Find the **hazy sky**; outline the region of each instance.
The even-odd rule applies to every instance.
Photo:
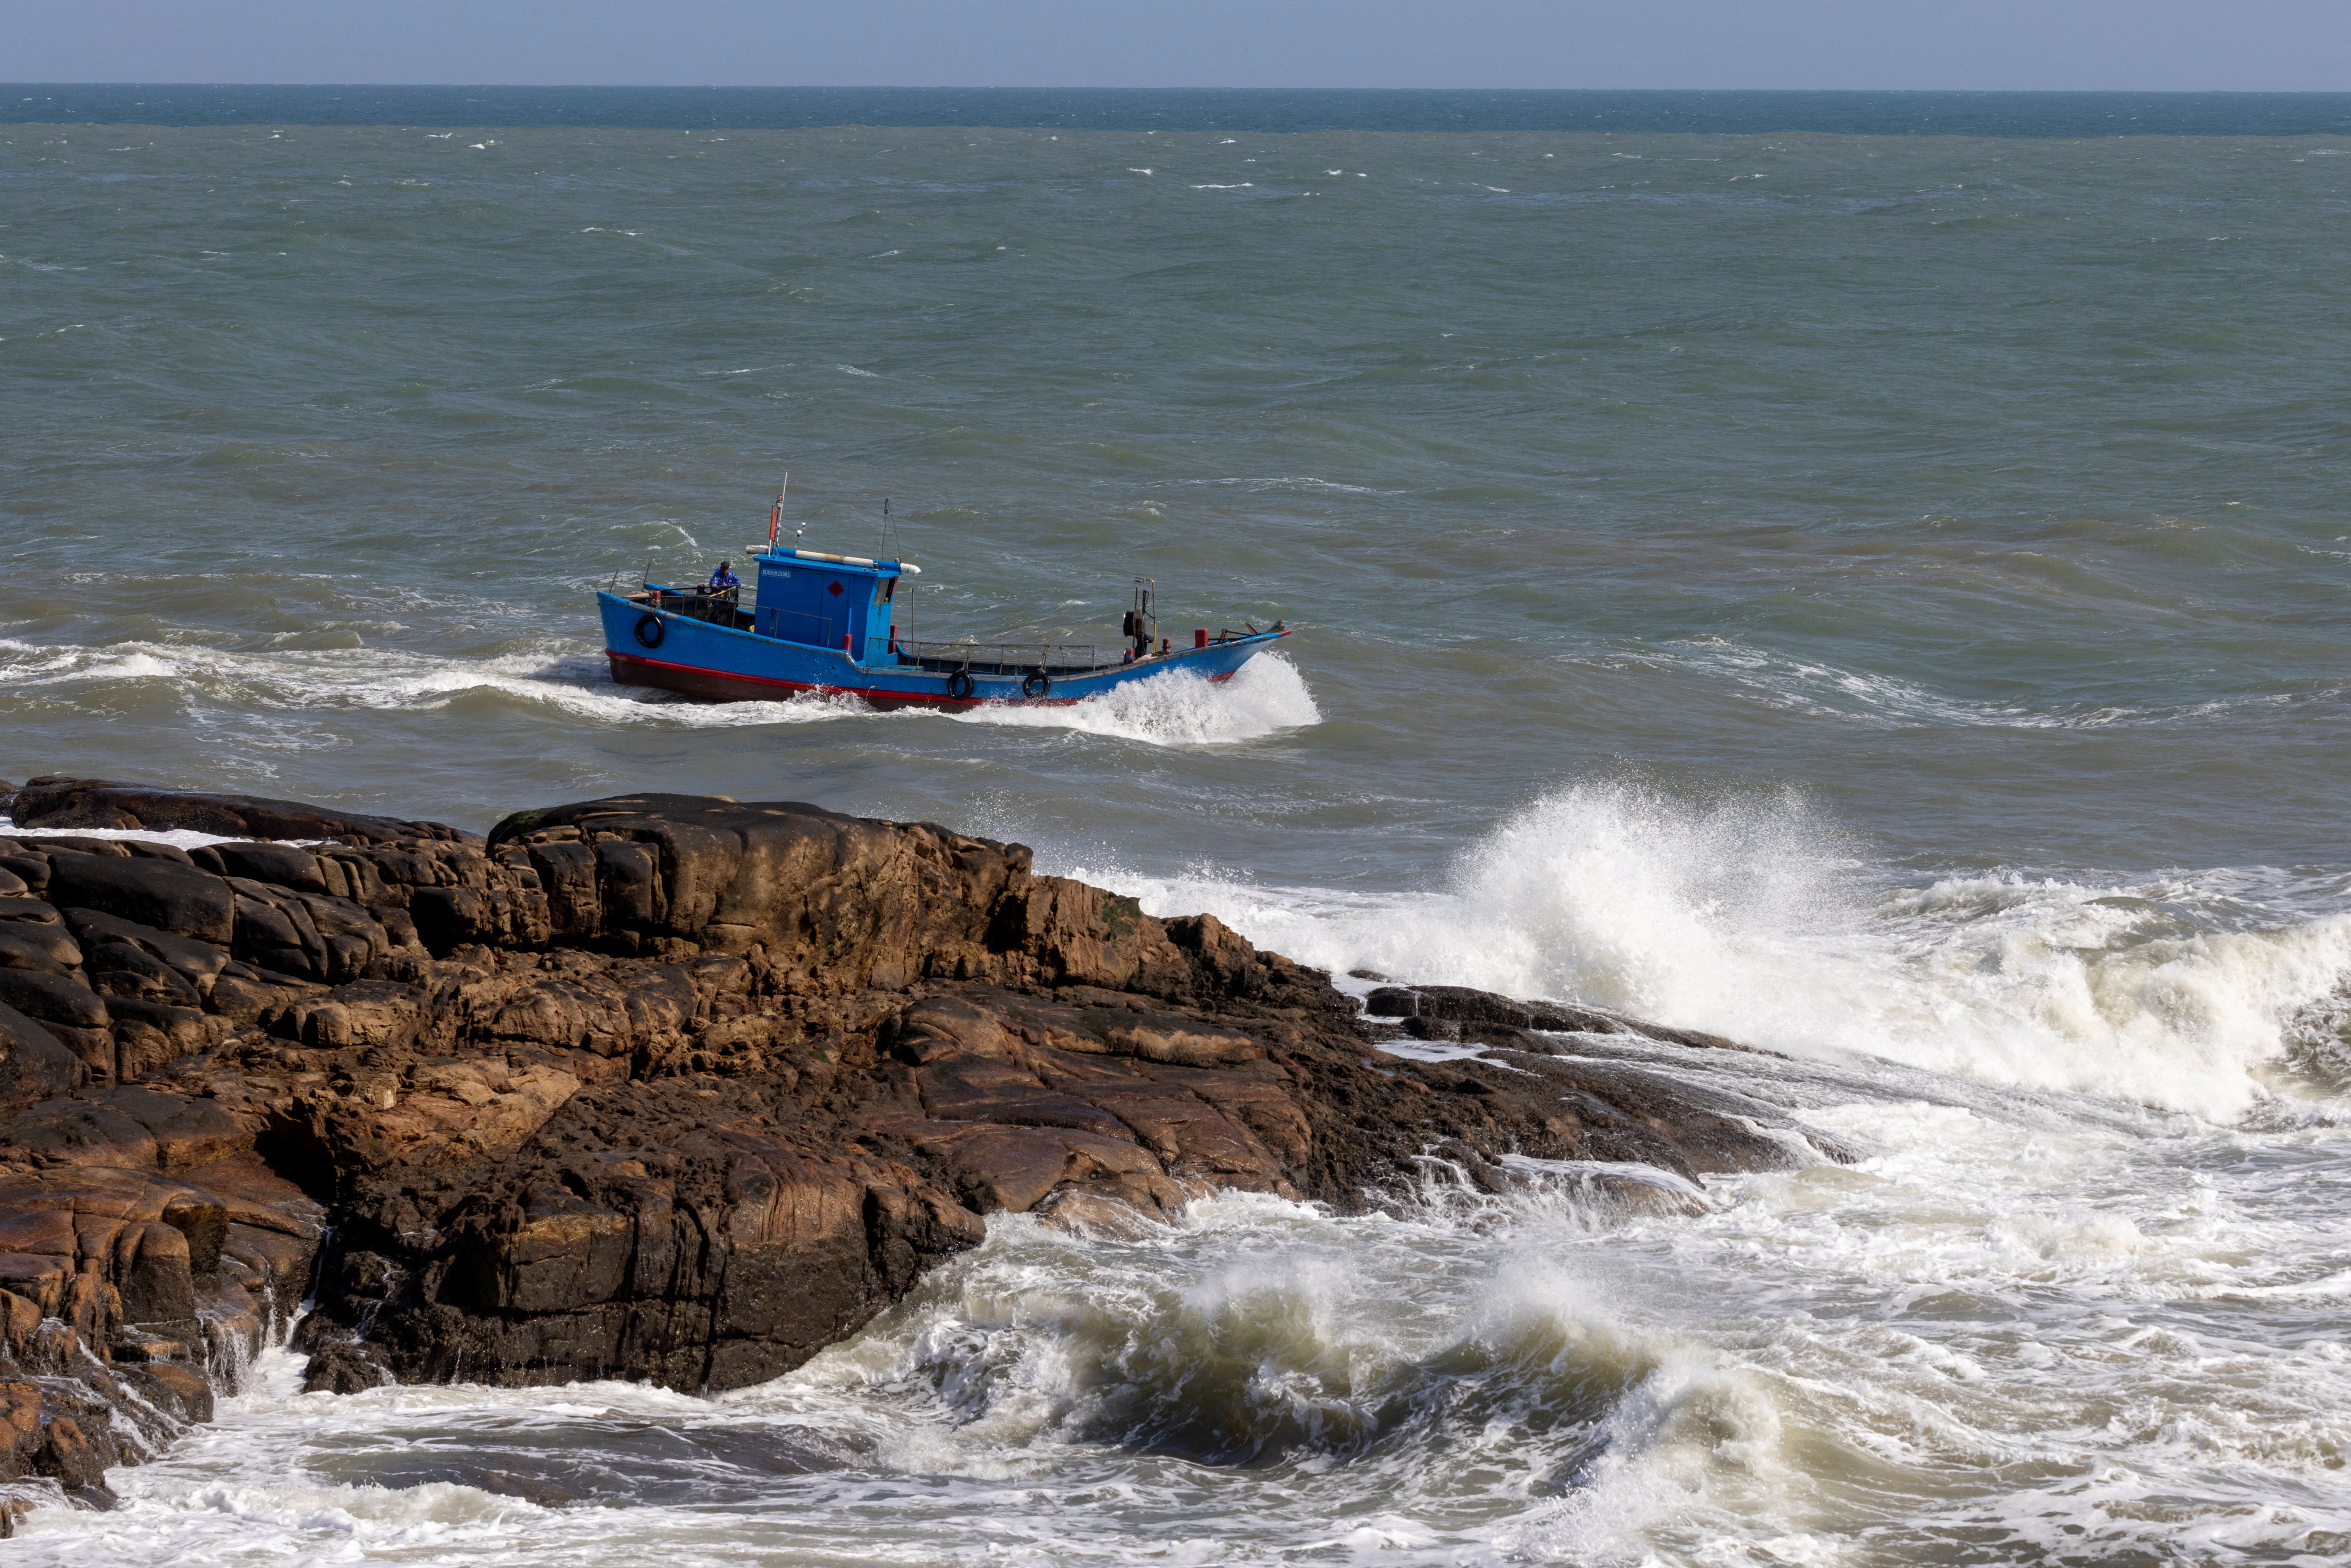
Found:
[[[2351,0],[0,0],[0,81],[61,81],[986,86],[2064,89],[2351,90]]]

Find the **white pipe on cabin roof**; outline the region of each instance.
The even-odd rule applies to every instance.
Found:
[[[828,561],[875,569],[889,568],[912,575],[920,575],[923,570],[914,563],[877,561],[872,559],[841,555],[799,549],[775,549],[759,546],[747,546],[744,549],[746,556],[773,558],[778,556],[787,556],[796,559]]]

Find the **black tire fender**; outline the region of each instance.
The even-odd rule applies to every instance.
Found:
[[[956,671],[948,676],[946,688],[946,695],[952,700],[964,700],[970,697],[974,690],[974,683],[967,672]]]
[[[1051,688],[1051,679],[1041,668],[1030,673],[1023,681],[1021,689],[1024,697],[1033,700],[1041,699],[1049,694]]]
[[[665,627],[660,616],[649,612],[641,616],[634,627],[634,637],[642,645],[649,649],[661,647],[665,636]]]

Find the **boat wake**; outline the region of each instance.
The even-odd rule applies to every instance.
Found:
[[[1177,670],[1114,688],[1102,695],[1061,706],[991,706],[956,716],[958,722],[1015,727],[1057,729],[1164,746],[1206,746],[1242,742],[1321,723],[1322,716],[1301,674],[1286,655],[1269,653],[1252,658],[1226,681],[1217,684]]]
[[[880,712],[858,697],[806,695],[778,702],[705,703],[612,683],[605,657],[568,645],[532,646],[472,657],[442,657],[376,648],[235,651],[132,642],[104,649],[37,645],[0,639],[0,678],[19,704],[85,706],[101,686],[109,708],[190,716],[254,731],[253,745],[301,744],[306,715],[322,721],[357,709],[392,713],[485,712],[504,706],[603,725],[696,730],[856,720],[942,718],[979,725],[1057,729],[1170,747],[1230,744],[1318,723],[1322,717],[1301,675],[1285,655],[1260,653],[1222,684],[1176,671],[1118,687],[1101,696],[1058,706],[991,706],[952,716],[919,707]]]
[[[613,685],[603,655],[549,642],[471,657],[444,657],[382,648],[222,650],[171,644],[127,643],[105,649],[35,645],[0,640],[0,674],[22,701],[87,705],[99,686],[111,707],[178,709],[193,714],[269,714],[282,720],[360,710],[414,713],[513,703],[601,723],[687,728],[727,728],[871,714],[862,702],[816,698],[774,703],[707,704]]]

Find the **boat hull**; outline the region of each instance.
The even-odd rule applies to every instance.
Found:
[[[651,608],[643,602],[607,591],[599,594],[608,660],[618,685],[664,689],[704,702],[781,701],[810,694],[856,697],[879,710],[917,706],[956,711],[992,706],[1055,706],[1083,701],[1130,683],[1177,670],[1217,683],[1229,678],[1250,658],[1288,633],[1282,631],[1173,652],[1118,666],[1054,676],[1049,692],[1039,697],[1024,694],[1022,676],[972,674],[969,695],[948,695],[949,673],[901,664],[859,664],[844,652],[790,643]],[[638,632],[648,616],[659,622],[657,641],[648,646]]]

